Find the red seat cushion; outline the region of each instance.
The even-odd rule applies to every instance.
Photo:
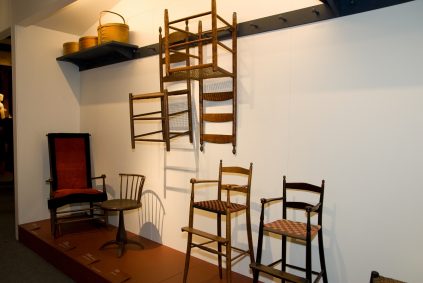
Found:
[[[88,188],[82,189],[78,188],[80,189],[60,189],[55,191],[53,195],[53,198],[58,198],[63,197],[74,194],[100,194],[103,192],[96,189]]]

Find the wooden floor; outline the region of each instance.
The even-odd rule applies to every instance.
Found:
[[[105,242],[115,238],[116,227],[107,228],[103,226],[94,226],[93,224],[79,225],[77,229],[64,231],[63,235],[54,240],[51,236],[49,219],[37,222],[19,225],[19,237],[20,241],[77,282],[134,282],[153,283],[160,282],[167,283],[182,282],[185,258],[185,254],[165,246],[128,232],[128,238],[138,240],[145,246],[143,250],[134,245],[128,245],[125,253],[121,258],[117,257],[115,245],[109,246],[102,250],[98,248]],[[216,266],[191,256],[190,268],[187,282],[198,283],[205,283],[226,282],[225,278],[221,280],[218,275],[218,270]],[[251,278],[232,272],[232,282],[237,283],[252,282]]]

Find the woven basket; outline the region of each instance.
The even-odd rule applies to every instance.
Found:
[[[98,42],[98,37],[96,36],[84,36],[79,39],[79,50],[83,50],[88,48],[97,46]]]
[[[98,33],[98,44],[100,44],[111,41],[116,41],[125,43],[129,43],[129,26],[125,23],[125,19],[119,14],[111,11],[101,11],[99,19],[99,25],[97,29]],[[123,21],[123,23],[112,23],[102,24],[101,19],[104,13],[111,13],[119,16]]]
[[[64,43],[63,44],[63,55],[66,55],[71,53],[78,52],[79,50],[79,43],[77,42],[66,42]]]

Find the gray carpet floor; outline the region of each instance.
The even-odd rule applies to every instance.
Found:
[[[52,283],[60,283],[75,282],[68,277],[18,241],[15,239],[14,201],[14,192],[10,182],[0,182],[0,282],[5,283],[18,283],[22,282],[29,283],[35,282]]]

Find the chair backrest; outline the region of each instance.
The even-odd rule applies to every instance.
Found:
[[[120,193],[119,198],[122,199],[127,199],[136,200],[139,205],[141,202],[141,197],[145,180],[145,175],[120,173],[119,175],[120,177]]]
[[[91,171],[90,148],[89,133],[50,133],[47,135],[48,139],[48,145],[50,165],[51,182],[51,186],[54,191],[60,189],[74,189],[89,188],[92,186],[91,181]]]
[[[320,187],[312,184],[307,183],[295,182],[286,182],[286,176],[283,176],[283,218],[286,219],[287,217],[287,208],[291,208],[295,209],[304,210],[305,211],[307,207],[316,205],[318,203],[310,203],[301,201],[297,201],[296,199],[289,198],[288,191],[299,191],[308,194],[317,194],[320,205],[317,211],[314,212],[318,214],[318,225],[322,225],[322,214],[323,208],[324,190],[325,182],[323,179]]]
[[[218,199],[221,200],[223,190],[229,191],[233,191],[243,193],[246,195],[246,203],[249,204],[250,202],[250,196],[252,176],[252,169],[253,165],[251,162],[249,168],[247,168],[236,166],[223,166],[222,160],[220,160],[219,170],[218,195]],[[240,178],[237,178],[236,183],[231,183],[233,182],[228,183],[224,178],[228,175],[235,175]],[[241,178],[245,179],[244,183],[239,183]]]

